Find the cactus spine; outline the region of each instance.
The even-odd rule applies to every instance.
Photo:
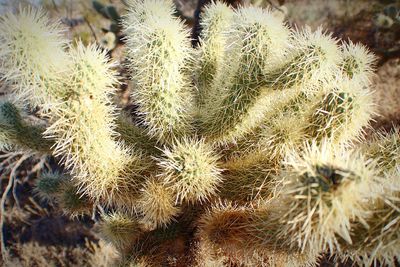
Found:
[[[202,107],[212,98],[213,89],[212,91],[213,82],[216,78],[217,73],[220,73],[226,64],[225,60],[226,46],[227,46],[230,26],[234,17],[234,13],[231,8],[220,2],[216,2],[206,6],[202,15],[201,24],[202,29],[200,39],[201,44],[200,49],[200,53],[201,63],[198,71],[197,86],[199,91],[198,96],[198,104]]]
[[[149,134],[164,142],[168,142],[190,131],[190,125],[192,90],[189,80],[187,66],[190,62],[192,52],[188,38],[189,34],[181,22],[170,14],[160,14],[159,8],[156,1],[143,2],[137,1],[134,5],[136,9],[128,15],[128,21],[133,22],[126,26],[128,46],[128,52],[133,80],[137,86],[133,96],[142,114],[143,124],[147,127]],[[160,10],[173,10],[172,4]]]
[[[92,198],[107,200],[111,203],[120,201],[118,197],[129,192],[139,176],[144,166],[139,160],[141,154],[135,154],[122,144],[115,141],[115,122],[114,108],[110,102],[109,96],[116,81],[110,65],[106,62],[105,55],[93,46],[85,48],[81,43],[77,47],[71,50],[70,54],[71,60],[71,80],[61,99],[65,100],[52,113],[54,123],[48,128],[46,134],[56,138],[56,144],[54,150],[56,156],[61,155],[64,159],[64,163],[73,173],[84,193]],[[130,179],[124,178],[131,175]]]
[[[5,101],[7,102],[0,103],[0,148],[6,149],[10,149],[14,148],[32,151],[36,152],[45,153],[51,152],[51,147],[54,141],[44,139],[42,135],[45,129],[43,126],[32,125],[23,118],[20,111],[15,104]]]
[[[65,68],[68,63],[67,55],[64,50],[68,44],[67,40],[63,37],[61,28],[59,23],[51,23],[42,11],[38,11],[30,8],[22,10],[18,16],[8,13],[2,17],[0,23],[2,31],[1,36],[1,54],[0,71],[2,74],[2,79],[11,84],[18,98],[25,103],[27,102],[34,106],[46,106],[49,102],[50,98],[60,90],[63,86],[62,81],[58,78],[62,76]]]
[[[187,201],[192,202],[201,201],[216,193],[217,187],[221,181],[220,175],[221,171],[217,164],[218,158],[213,150],[203,141],[184,140],[173,145],[171,150],[168,149],[164,151],[165,158],[161,159],[158,164],[162,170],[161,177],[166,185],[172,188],[177,197],[177,202]]]
[[[215,95],[214,99],[210,99],[204,109],[202,116],[204,121],[205,133],[203,134],[209,135],[212,140],[227,141],[234,140],[236,136],[240,136],[252,129],[259,122],[265,113],[263,107],[265,106],[268,93],[262,82],[267,68],[267,63],[272,64],[279,59],[286,46],[289,33],[286,27],[268,11],[252,8],[244,8],[236,13],[230,34],[232,37],[227,40],[231,44],[226,52],[225,65],[220,72],[215,74],[215,80],[210,88]]]
[[[93,205],[105,206],[98,228],[104,238],[119,248],[124,265],[177,266],[233,265],[250,266],[314,266],[322,253],[329,252],[342,259],[348,258],[367,264],[376,261],[393,265],[399,250],[398,130],[388,133],[378,133],[362,145],[356,141],[365,139],[364,131],[375,114],[370,81],[373,74],[374,57],[361,44],[340,43],[320,29],[314,32],[309,29],[292,30],[269,10],[251,7],[241,7],[234,10],[221,3],[212,3],[203,11],[200,47],[191,48],[186,27],[174,14],[173,3],[161,0],[131,0],[123,25],[126,36],[128,64],[134,84],[131,100],[138,106],[139,118],[134,119],[121,113],[111,101],[117,82],[114,63],[95,45],[68,47],[57,24],[52,24],[39,12],[29,8],[16,15],[8,14],[1,17],[0,72],[28,111],[39,105],[45,106],[40,115],[46,115],[46,124],[43,128],[27,122],[11,102],[0,103],[0,140],[2,148],[34,150],[54,155],[68,174],[45,173],[37,184],[38,195],[57,203],[72,217],[94,212]]]

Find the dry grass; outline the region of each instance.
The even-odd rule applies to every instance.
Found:
[[[114,266],[118,255],[114,248],[102,241],[98,242],[98,243],[87,241],[84,247],[73,247],[55,246],[41,245],[36,242],[31,242],[20,244],[16,244],[13,249],[16,251],[16,256],[11,257],[8,261],[4,263],[4,267],[51,267],[55,266],[66,267],[79,267],[88,266],[105,267]]]

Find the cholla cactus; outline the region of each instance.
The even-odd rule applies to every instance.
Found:
[[[393,254],[398,258],[400,246],[399,237],[400,226],[399,219],[400,214],[399,209],[400,205],[399,200],[400,193],[399,182],[399,173],[397,169],[394,173],[387,177],[384,186],[384,190],[379,196],[370,208],[372,213],[365,223],[357,223],[353,228],[352,238],[353,244],[346,244],[345,250],[341,254],[350,258],[361,265],[369,266],[381,262],[387,263],[389,265],[396,265],[397,259],[393,258]]]
[[[364,221],[369,215],[369,206],[365,204],[366,200],[375,198],[374,191],[377,186],[376,181],[377,174],[373,164],[367,162],[360,156],[339,151],[334,151],[324,143],[319,149],[314,145],[301,155],[289,155],[284,163],[286,168],[281,174],[283,185],[279,196],[288,208],[284,216],[280,219],[283,224],[280,234],[290,239],[290,245],[299,246],[303,251],[309,248],[334,251],[334,249],[340,250],[339,239],[351,243],[351,221]]]
[[[2,17],[0,23],[2,31],[1,37],[1,54],[0,73],[2,73],[2,79],[14,84],[13,88],[21,100],[29,100],[29,103],[34,106],[48,104],[51,99],[63,85],[59,77],[63,75],[67,62],[67,53],[64,51],[69,42],[63,37],[59,23],[53,23],[47,19],[43,12],[30,9],[26,9],[21,11],[18,16],[8,13]]]
[[[0,148],[4,149],[8,149],[12,148],[17,149],[22,149],[43,152],[41,153],[51,152],[51,145],[54,143],[50,140],[44,140],[42,137],[42,132],[46,129],[41,125],[36,126],[32,125],[24,119],[20,111],[17,106],[10,102],[5,101],[0,103]]]
[[[15,96],[15,103],[5,101],[0,104],[0,138],[2,150],[15,148],[51,154],[64,166],[65,173],[45,173],[37,184],[37,192],[44,199],[55,201],[72,217],[96,212],[95,206],[104,206],[98,229],[104,238],[119,248],[122,265],[179,266],[314,266],[322,254],[328,252],[340,257],[366,263],[377,262],[392,264],[399,255],[399,220],[398,129],[391,133],[380,133],[362,146],[358,145],[374,114],[374,104],[370,86],[374,57],[362,45],[340,42],[320,29],[314,32],[309,29],[292,30],[277,16],[267,9],[244,7],[234,10],[222,3],[213,3],[206,7],[201,17],[203,30],[199,47],[191,48],[188,31],[182,21],[175,17],[173,3],[161,0],[130,0],[127,14],[124,18],[128,63],[134,85],[132,100],[138,107],[138,117],[133,120],[119,111],[111,101],[118,81],[114,65],[98,47],[79,44],[65,48],[69,44],[61,36],[60,26],[49,22],[42,13],[29,9],[17,15],[7,14],[1,18],[0,71]],[[17,107],[22,102],[26,111],[39,106],[48,125],[32,126]]]

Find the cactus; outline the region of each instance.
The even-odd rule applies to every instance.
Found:
[[[221,71],[220,69],[224,67],[224,55],[226,51],[226,47],[228,42],[229,28],[234,16],[233,10],[224,4],[216,1],[216,4],[211,6],[206,6],[202,16],[201,22],[202,30],[200,38],[201,45],[200,48],[200,55],[201,61],[197,75],[196,80],[198,83],[198,90],[203,90],[198,93],[198,97],[197,101],[200,106],[206,104],[208,99],[212,97],[210,88],[212,85],[215,75]]]
[[[362,263],[380,262],[392,265],[399,256],[398,130],[388,133],[374,133],[373,137],[360,144],[375,113],[371,79],[374,67],[374,57],[363,45],[340,42],[320,29],[314,32],[307,28],[293,30],[268,9],[241,7],[235,10],[222,3],[210,3],[201,16],[203,29],[199,47],[191,47],[187,27],[176,17],[172,2],[159,0],[131,0],[126,15],[121,18],[126,38],[128,68],[133,82],[132,100],[138,108],[138,117],[131,118],[114,105],[112,99],[118,80],[113,62],[95,45],[85,46],[79,43],[66,49],[68,43],[59,35],[62,31],[58,24],[51,24],[41,13],[32,9],[22,10],[19,15],[6,14],[1,19],[0,70],[16,101],[0,103],[0,139],[3,149],[24,149],[53,155],[63,167],[63,173],[44,173],[35,190],[41,197],[56,203],[68,214],[73,217],[97,212],[94,206],[103,206],[98,229],[104,239],[118,247],[121,254],[121,265],[180,266],[314,266],[324,253],[331,253],[338,259],[350,259]],[[46,121],[44,126],[31,125],[17,107],[22,103],[24,112],[43,105],[40,114]]]
[[[399,236],[399,230],[400,226],[399,221],[399,198],[400,194],[399,185],[399,175],[398,171],[389,176],[385,182],[383,192],[381,192],[371,209],[372,214],[366,221],[365,225],[358,223],[353,227],[354,230],[351,237],[354,243],[347,245],[343,253],[345,258],[349,258],[358,263],[366,266],[383,262],[389,265],[395,265],[397,261],[392,255],[398,256],[400,247]]]
[[[11,84],[19,99],[25,102],[27,101],[33,106],[45,105],[55,101],[50,99],[63,87],[63,82],[58,78],[62,76],[68,62],[65,50],[69,42],[63,37],[63,31],[58,23],[52,23],[45,15],[42,11],[37,11],[33,9],[23,9],[18,16],[8,13],[1,18],[0,24],[2,29],[1,40],[1,55],[0,71],[2,74],[2,79]]]
[[[52,140],[43,138],[42,134],[46,129],[41,125],[32,125],[22,116],[21,111],[16,105],[9,101],[0,102],[0,148],[7,149],[19,149],[32,151],[42,153],[50,153],[53,142]]]
[[[209,139],[220,142],[226,142],[234,140],[254,128],[260,122],[268,108],[268,97],[270,90],[263,81],[268,69],[279,61],[285,52],[288,41],[289,32],[283,24],[268,11],[254,8],[244,8],[236,12],[232,29],[229,33],[231,37],[226,41],[231,44],[225,53],[224,66],[215,75],[211,88],[214,97],[208,100],[205,105],[201,107],[200,120],[204,135],[209,136]],[[214,49],[211,45],[208,49]]]
[[[142,232],[140,223],[136,220],[122,213],[105,214],[102,219],[102,223],[99,225],[100,231],[104,239],[116,245],[120,249],[124,249],[129,246],[133,244],[135,240],[139,237]]]
[[[57,194],[57,193],[61,191],[61,188],[68,178],[67,178],[60,174],[55,172],[45,172],[47,173],[43,173],[36,183],[35,191],[44,199],[48,200],[54,198]]]
[[[363,221],[369,216],[368,207],[363,204],[368,199],[375,198],[374,191],[377,186],[376,181],[377,174],[373,163],[367,164],[366,160],[358,155],[354,155],[340,151],[332,151],[326,144],[322,144],[320,149],[312,146],[300,155],[289,155],[285,163],[287,170],[280,175],[284,178],[281,194],[282,201],[288,201],[288,210],[281,220],[286,223],[279,234],[291,238],[290,246],[296,244],[304,251],[307,247],[333,251],[340,248],[339,239],[351,243],[350,232],[350,221]]]
[[[62,208],[63,213],[73,218],[91,214],[93,207],[93,202],[87,197],[79,193],[78,189],[74,183],[69,175],[63,174],[56,172],[44,172],[41,176],[36,183],[34,191],[38,196],[44,200],[49,201],[55,203]]]
[[[377,160],[380,170],[382,174],[396,172],[396,170],[400,160],[399,155],[400,144],[399,135],[400,133],[398,128],[395,128],[389,132],[385,131],[379,131],[375,133],[369,142],[364,145],[361,149],[368,156]]]
[[[170,142],[175,138],[190,132],[191,102],[193,88],[190,84],[187,67],[190,62],[191,56],[190,43],[188,38],[189,32],[184,28],[183,23],[169,14],[159,14],[159,7],[156,1],[147,1],[143,3],[137,2],[137,11],[129,13],[128,18],[129,23],[126,27],[129,58],[133,81],[138,85],[133,96],[135,102],[139,107],[139,111],[142,115],[141,118],[149,134],[161,141]],[[172,10],[172,4],[165,7],[165,13]]]

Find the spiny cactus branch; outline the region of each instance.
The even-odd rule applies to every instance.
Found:
[[[398,130],[388,133],[376,133],[366,142],[365,132],[376,113],[371,83],[375,59],[363,45],[339,41],[321,29],[292,29],[272,10],[253,7],[232,8],[222,3],[210,3],[200,16],[202,29],[198,46],[191,47],[189,31],[176,14],[172,1],[156,0],[129,0],[127,14],[121,18],[126,41],[128,67],[133,84],[132,101],[138,108],[137,119],[121,113],[112,100],[118,80],[114,63],[95,45],[85,46],[81,43],[68,47],[59,24],[52,24],[41,12],[30,9],[2,16],[0,20],[0,73],[19,103],[24,103],[28,110],[40,106],[39,113],[46,121],[46,128],[25,122],[16,107],[7,102],[0,104],[0,142],[20,148],[52,153],[66,173],[44,173],[35,190],[40,197],[54,202],[72,217],[95,213],[94,206],[102,208],[98,231],[121,252],[121,265],[177,266],[316,266],[321,254],[330,253],[339,259],[349,259],[368,265],[372,263],[393,264],[399,256],[399,220]]]

